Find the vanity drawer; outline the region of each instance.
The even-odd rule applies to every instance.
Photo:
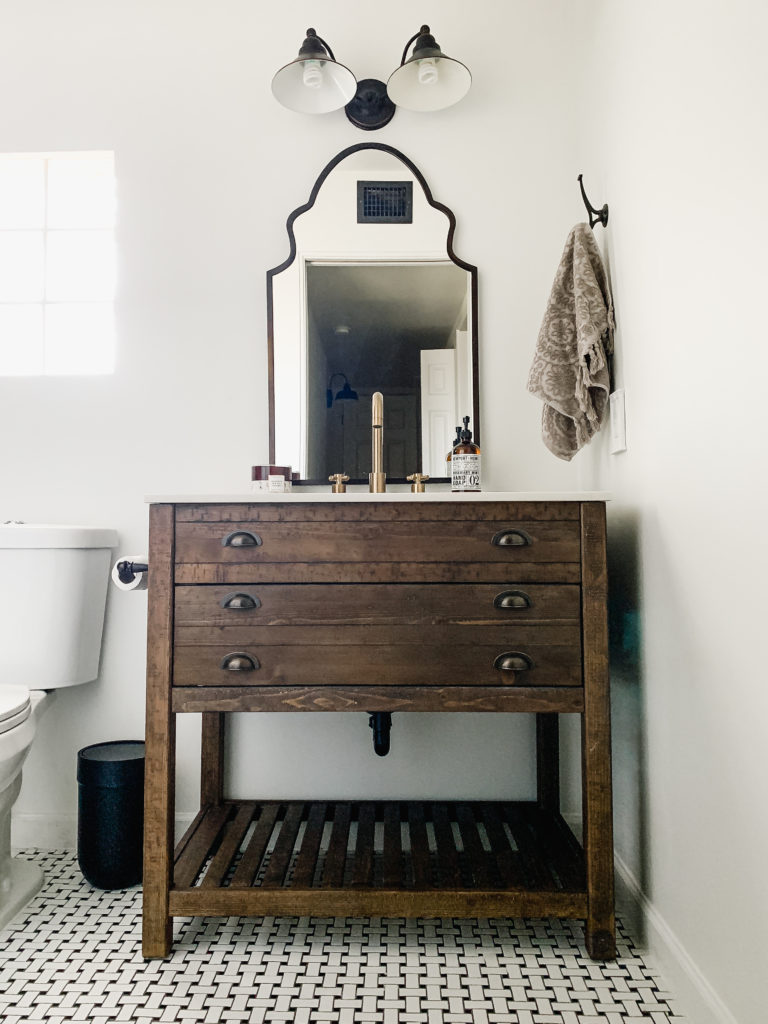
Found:
[[[289,582],[314,580],[312,568],[323,567],[317,575],[327,582],[381,578],[388,582],[413,579],[456,581],[481,579],[484,566],[495,580],[514,566],[526,567],[522,577],[578,581],[580,553],[579,523],[572,521],[399,521],[391,522],[243,522],[211,523],[179,522],[176,526],[176,582],[268,581],[277,578],[268,566],[280,566],[279,578]],[[308,566],[312,569],[287,567]],[[251,577],[242,571],[247,567]]]
[[[515,648],[498,643],[456,642],[449,644],[412,643],[379,644],[370,642],[318,645],[310,652],[306,645],[261,644],[234,648],[228,644],[185,645],[176,643],[174,660],[174,685],[210,687],[380,685],[404,686],[417,685],[503,686],[512,685],[559,687],[577,687],[582,685],[580,645],[576,644],[531,643]]]
[[[528,623],[545,622],[578,623],[580,619],[580,588],[575,585],[532,585],[512,581],[502,584],[349,584],[263,584],[176,586],[175,591],[175,628],[215,626],[229,627],[253,625],[268,626],[410,624],[417,626],[468,623]]]

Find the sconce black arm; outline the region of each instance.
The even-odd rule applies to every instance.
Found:
[[[418,32],[411,37],[406,44],[403,53],[400,64],[401,67],[405,63],[409,48],[421,34],[429,34],[429,26],[423,25]]]
[[[594,228],[595,224],[599,222],[605,227],[608,223],[609,209],[607,203],[599,210],[593,207],[589,201],[585,192],[582,179],[583,175],[579,173],[578,180],[583,200],[589,216],[589,223],[591,228]]]

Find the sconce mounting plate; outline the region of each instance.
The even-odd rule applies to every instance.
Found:
[[[362,79],[358,84],[356,93],[352,100],[345,106],[346,115],[352,124],[363,130],[377,130],[383,127],[391,121],[396,109],[395,105],[388,96],[385,83],[375,79]]]

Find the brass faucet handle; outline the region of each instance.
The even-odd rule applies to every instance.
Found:
[[[406,477],[407,481],[411,482],[411,492],[416,493],[424,493],[426,489],[424,483],[430,479],[429,475],[425,475],[420,473],[415,473]]]
[[[332,493],[346,493],[346,484],[350,479],[348,475],[341,473],[329,475],[329,481],[333,484],[332,489]]]

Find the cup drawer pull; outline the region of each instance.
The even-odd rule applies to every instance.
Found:
[[[494,546],[528,546],[532,544],[532,538],[524,531],[516,529],[506,529],[496,533],[491,541]]]
[[[222,541],[222,546],[239,548],[261,546],[262,542],[261,537],[254,533],[247,531],[234,531],[226,536]]]
[[[237,652],[226,655],[221,662],[221,668],[233,672],[249,672],[258,669],[260,665],[257,658],[248,654]]]
[[[227,595],[220,601],[220,607],[230,610],[252,610],[260,607],[261,605],[259,598],[246,593],[235,592]]]
[[[524,592],[515,590],[510,590],[498,594],[494,599],[494,607],[506,610],[514,610],[532,607],[533,603],[529,595]]]
[[[494,669],[507,672],[520,672],[530,670],[534,667],[534,661],[527,655],[520,652],[505,652],[497,657],[494,662]]]

